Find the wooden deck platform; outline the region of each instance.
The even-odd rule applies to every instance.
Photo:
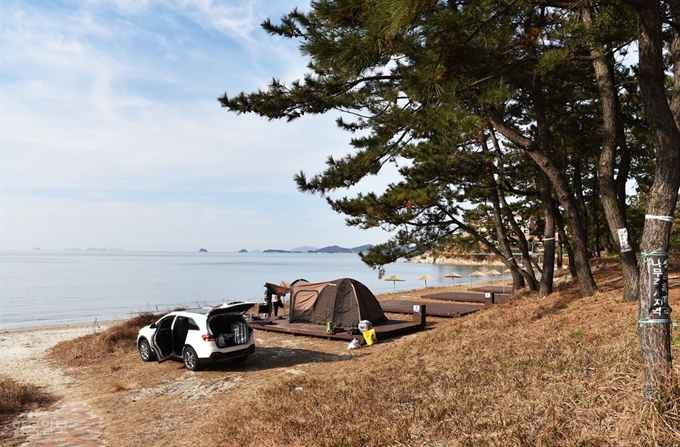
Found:
[[[384,312],[409,314],[413,313],[413,305],[421,305],[421,310],[426,307],[425,313],[430,316],[445,317],[460,317],[475,312],[484,308],[486,306],[470,303],[438,303],[430,302],[426,303],[406,300],[387,300],[379,302]]]
[[[345,331],[335,333],[326,331],[325,325],[301,323],[291,323],[286,319],[276,320],[270,321],[248,321],[252,329],[273,332],[286,333],[294,335],[299,335],[319,337],[329,339],[342,340],[346,340],[350,341],[355,338],[365,343],[361,334],[351,334]],[[388,338],[407,333],[418,331],[425,328],[427,308],[430,304],[421,306],[421,313],[414,313],[412,321],[396,320],[389,320],[383,324],[372,326],[375,330],[378,341],[382,339]]]
[[[433,299],[447,301],[466,302],[481,303],[485,303],[486,301],[485,295],[481,293],[455,292],[442,292],[440,293],[434,293],[420,296],[423,298]]]
[[[464,302],[481,303],[492,304],[487,302],[487,299],[483,293],[455,292],[443,292],[441,293],[437,293],[422,295],[422,298],[441,300],[445,301]],[[508,301],[512,295],[506,295],[490,291],[494,294],[494,303],[499,303]]]
[[[506,294],[510,295],[514,292],[512,286],[505,286],[507,287],[500,286],[495,286],[489,285],[485,286],[472,287],[468,290],[479,292],[490,292],[500,294]]]

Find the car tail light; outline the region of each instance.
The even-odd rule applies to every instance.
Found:
[[[215,338],[214,335],[210,334],[204,334],[201,336],[204,341],[214,341]]]

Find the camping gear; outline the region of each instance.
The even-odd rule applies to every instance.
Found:
[[[377,342],[377,338],[376,334],[375,329],[371,328],[362,334],[367,345],[371,345]]]
[[[347,350],[356,349],[360,348],[360,342],[355,337],[348,345]]]
[[[360,321],[367,320],[375,324],[383,323],[387,320],[375,296],[365,285],[358,281],[350,278],[343,278],[332,281],[316,283],[299,280],[292,283],[290,287],[290,300],[289,323],[300,323],[325,324],[331,321],[333,328],[357,328]]]
[[[358,327],[359,331],[363,333],[364,332],[372,328],[372,324],[371,321],[365,320],[363,320],[359,322]]]
[[[285,296],[289,291],[289,287],[283,284],[282,285],[278,285],[267,282],[266,282],[264,286],[266,289],[266,293],[273,295]]]

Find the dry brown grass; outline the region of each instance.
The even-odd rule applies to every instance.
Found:
[[[135,317],[117,324],[104,331],[85,335],[64,343],[60,343],[51,349],[49,356],[63,366],[72,367],[87,366],[110,357],[112,353],[122,350],[136,349],[136,341],[138,332],[140,328],[158,320],[161,315],[150,313],[142,313]]]
[[[572,286],[543,300],[527,295],[515,301],[460,319],[438,324],[436,328],[367,360],[357,359],[338,368],[289,379],[268,388],[244,409],[236,402],[225,404],[219,422],[220,432],[211,440],[228,439],[238,445],[382,446],[386,445],[537,446],[597,446],[680,445],[679,393],[675,390],[666,409],[647,407],[642,398],[643,377],[636,328],[637,304],[622,304],[616,290],[579,300]],[[610,273],[602,272],[604,282]]]
[[[573,283],[562,284],[557,292],[544,300],[528,293],[461,319],[431,319],[426,332],[349,352],[346,343],[258,332],[258,349],[245,366],[225,366],[198,373],[186,372],[179,363],[141,363],[132,340],[145,321],[129,322],[129,329],[113,328],[95,338],[110,354],[82,354],[90,343],[80,339],[59,345],[51,355],[62,363],[82,366],[71,371],[80,383],[79,391],[106,419],[108,445],[166,442],[170,445],[315,446],[639,446],[680,446],[680,405],[678,387],[669,390],[668,403],[663,409],[646,405],[641,395],[644,381],[636,327],[638,303],[621,303],[621,273],[611,260],[594,269],[601,293],[581,300]],[[679,259],[672,260],[671,303],[676,309],[680,303]],[[398,294],[415,297],[425,293],[422,289]],[[211,393],[205,391],[224,384],[233,385]],[[182,437],[177,437],[176,424],[182,424]],[[674,357],[678,357],[679,346],[673,346]]]
[[[9,378],[0,377],[0,445],[14,445],[16,440],[11,422],[14,417],[23,412],[33,410],[51,405],[55,400],[53,396],[43,391],[34,385],[30,384],[19,383]]]
[[[0,378],[0,416],[12,415],[30,409],[51,404],[55,400],[52,396],[31,384],[20,383],[8,378]]]

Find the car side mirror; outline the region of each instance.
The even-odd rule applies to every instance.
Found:
[[[155,329],[157,327],[156,323],[152,323],[150,326],[151,329]]]

